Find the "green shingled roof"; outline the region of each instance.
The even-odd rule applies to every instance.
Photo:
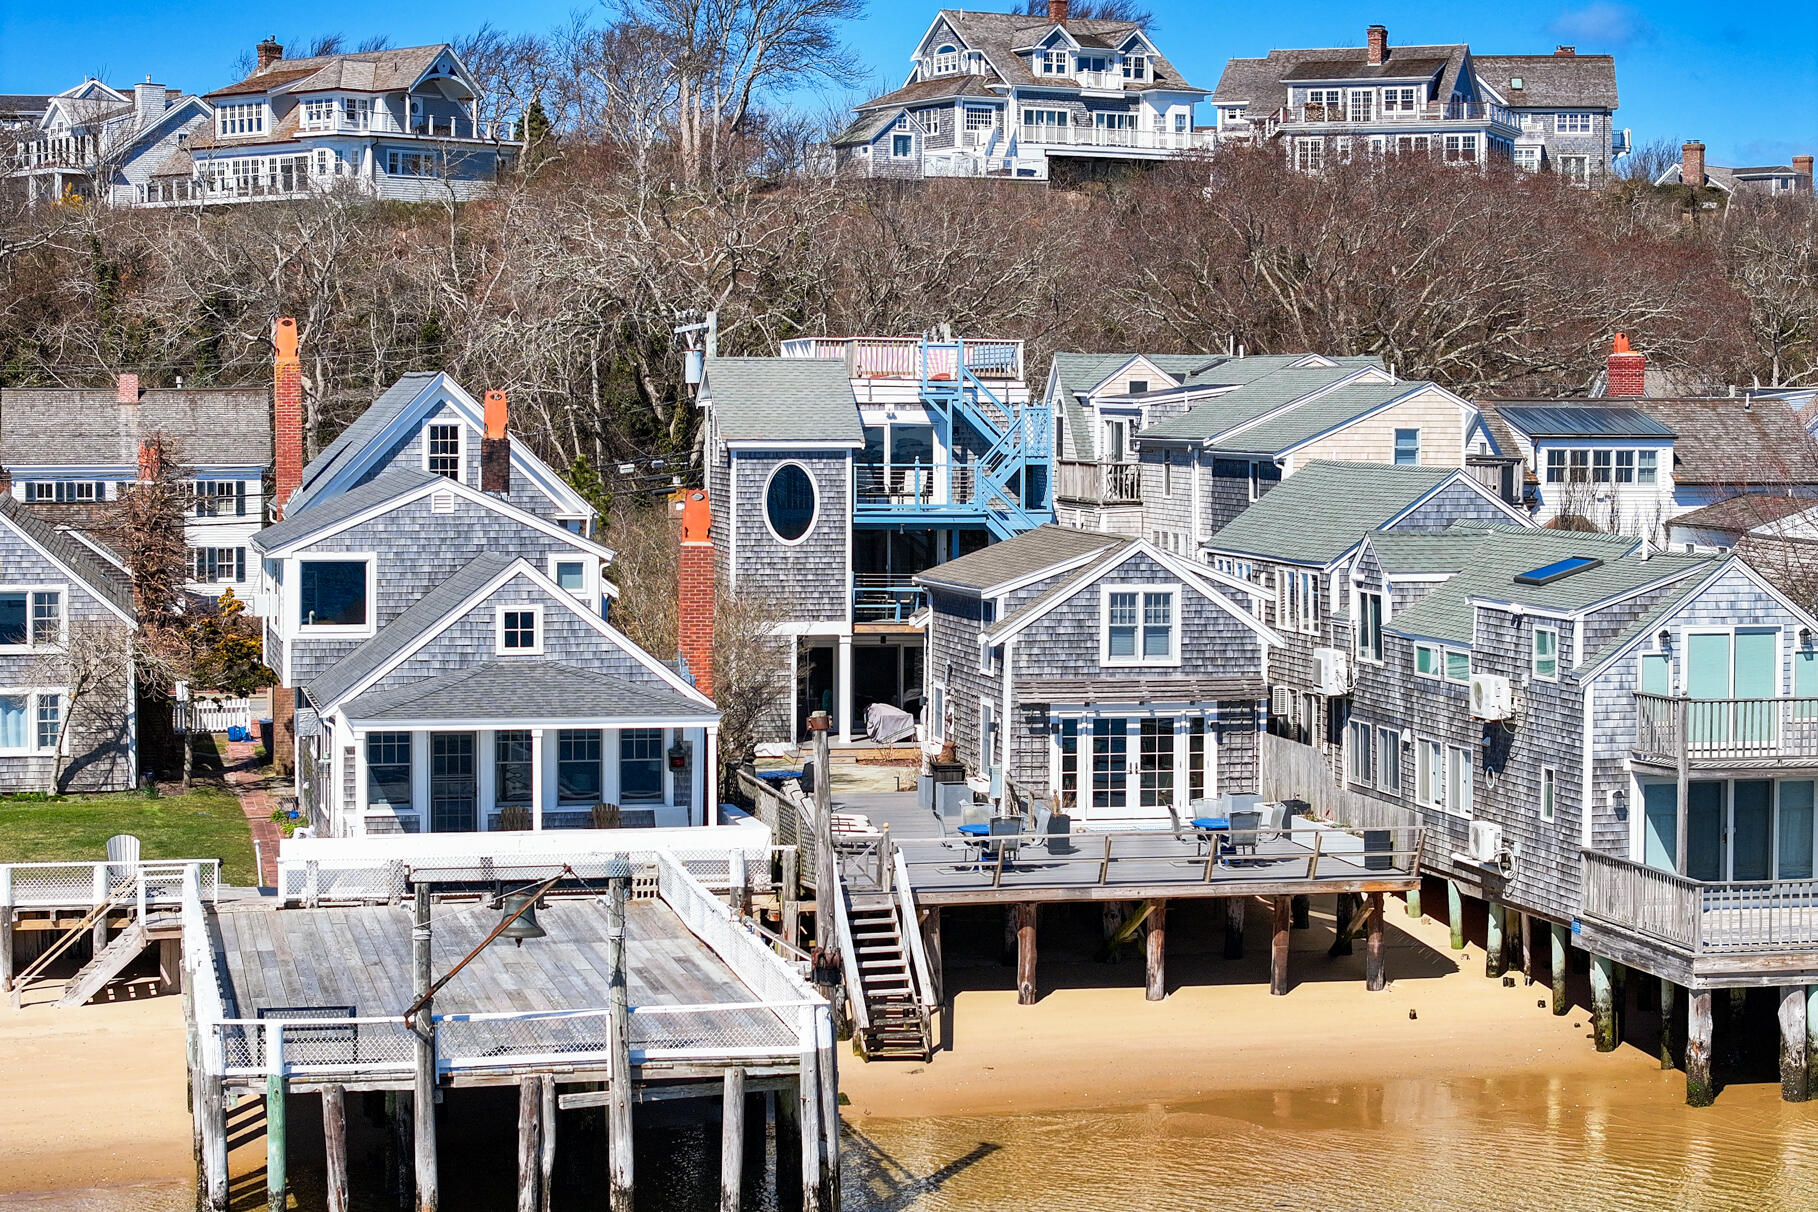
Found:
[[[1677,588],[1659,601],[1653,608],[1644,613],[1601,649],[1583,662],[1583,666],[1587,671],[1603,662],[1639,637],[1649,634],[1664,622],[1689,598],[1705,586],[1727,566],[1728,560],[1711,560],[1709,569],[1702,575],[1690,576]]]
[[[810,444],[841,443],[862,448],[864,439],[859,410],[844,360],[810,358],[731,357],[710,359],[706,365],[703,392],[710,400],[719,437],[729,442],[800,440]]]
[[[1315,461],[1280,483],[1212,538],[1209,545],[1214,551],[1324,566],[1447,480],[1465,474],[1454,468]]]
[[[1443,532],[1416,532],[1382,531],[1369,535],[1367,540],[1378,564],[1387,576],[1428,573],[1455,573],[1464,568],[1472,555],[1484,541],[1486,530],[1461,522]]]
[[[1227,393],[1201,403],[1178,416],[1143,431],[1138,437],[1200,441],[1210,441],[1238,426],[1254,421],[1305,396],[1340,383],[1364,370],[1361,366],[1282,368]]]

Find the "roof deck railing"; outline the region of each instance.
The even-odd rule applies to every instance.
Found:
[[[855,337],[807,337],[782,341],[781,356],[794,358],[845,359],[851,378],[897,378],[915,381],[942,376],[954,380],[961,356],[967,369],[974,377],[1021,380],[1024,368],[1023,342],[1002,340],[928,341],[918,337],[859,336]]]
[[[1818,762],[1818,698],[1736,698],[1702,699],[1637,692],[1634,752],[1640,759],[1663,764],[1676,764],[1682,754],[1689,762],[1700,765],[1778,761]]]

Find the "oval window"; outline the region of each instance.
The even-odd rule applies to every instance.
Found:
[[[794,463],[782,465],[772,476],[766,493],[766,514],[770,527],[779,539],[789,543],[797,542],[805,536],[813,524],[817,502],[815,489],[811,478],[803,467]]]

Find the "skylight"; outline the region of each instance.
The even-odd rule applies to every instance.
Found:
[[[1517,575],[1513,578],[1516,583],[1531,585],[1545,585],[1590,568],[1601,566],[1602,560],[1590,557],[1573,556],[1561,559],[1529,571]]]

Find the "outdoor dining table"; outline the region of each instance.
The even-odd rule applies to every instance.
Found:
[[[972,861],[976,868],[983,869],[983,852],[990,834],[990,825],[986,823],[971,823],[958,826],[957,833],[972,852]]]
[[[1208,855],[1218,842],[1218,835],[1229,829],[1230,823],[1228,817],[1202,817],[1193,819],[1188,823],[1195,830],[1200,844]]]

